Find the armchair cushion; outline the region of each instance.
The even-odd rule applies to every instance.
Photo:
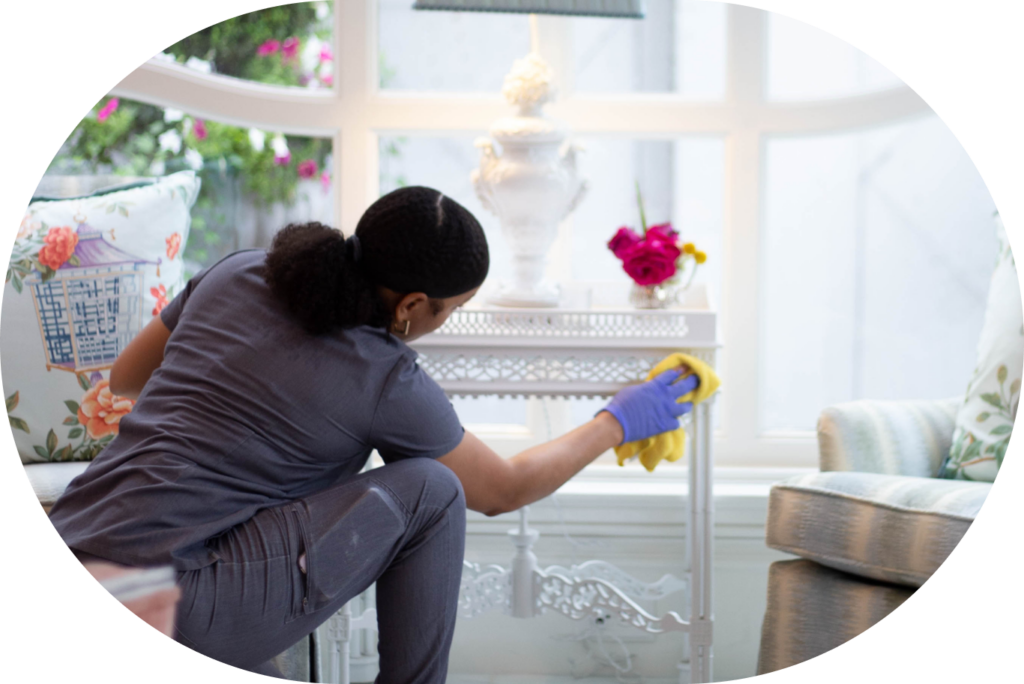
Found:
[[[23,463],[91,460],[119,432],[119,419],[130,411],[134,402],[110,393],[108,372],[118,354],[183,285],[182,249],[189,233],[191,209],[201,186],[193,171],[184,171],[164,177],[102,190],[84,197],[61,199],[35,198],[28,208],[12,253],[3,295],[3,335],[0,339],[6,406],[17,447]]]
[[[767,545],[855,575],[913,587],[922,585],[946,558],[970,526],[990,490],[991,484],[865,473],[826,472],[799,476],[772,486],[766,527]]]

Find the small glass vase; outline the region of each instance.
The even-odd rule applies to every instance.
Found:
[[[644,286],[634,283],[630,291],[629,300],[632,305],[639,309],[662,309],[671,305],[675,299],[675,291],[673,287],[665,285],[650,285]]]

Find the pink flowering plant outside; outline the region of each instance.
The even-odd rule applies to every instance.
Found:
[[[704,263],[706,256],[704,252],[697,250],[693,243],[681,241],[679,234],[669,222],[647,226],[640,190],[637,186],[637,199],[639,208],[642,232],[638,234],[632,227],[621,226],[606,245],[622,263],[623,269],[638,286],[646,287],[678,283],[680,273],[686,270],[688,264],[692,261],[688,279],[683,288],[688,287],[696,272],[697,265]]]
[[[78,124],[52,162],[47,174],[149,176],[169,174],[190,167],[202,178],[201,192],[192,211],[191,238],[180,247],[188,261],[205,266],[212,264],[231,247],[225,236],[232,234],[231,216],[221,208],[235,201],[239,191],[258,206],[295,203],[300,182],[326,193],[331,189],[332,147],[329,139],[232,126],[181,111],[116,97],[103,97]],[[241,15],[207,27],[168,47],[160,57],[215,73],[280,86],[319,88],[331,85],[333,66],[331,4],[323,2],[298,2]]]

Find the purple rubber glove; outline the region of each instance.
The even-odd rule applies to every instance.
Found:
[[[699,384],[699,379],[695,373],[675,383],[681,373],[681,369],[672,369],[662,373],[651,380],[624,388],[618,392],[604,409],[613,415],[622,426],[624,433],[623,444],[677,429],[679,425],[678,418],[693,409],[692,402],[677,403],[678,398],[696,389]]]

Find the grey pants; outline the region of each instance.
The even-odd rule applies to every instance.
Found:
[[[460,482],[448,468],[430,459],[416,458],[393,463],[289,504],[265,510],[210,542],[221,559],[209,567],[178,574],[182,593],[176,624],[176,640],[214,659],[261,674],[276,674],[268,661],[303,638],[376,580],[380,663],[378,682],[383,684],[444,683],[456,615],[465,537],[465,501]],[[300,570],[297,558],[306,553],[306,574]]]

